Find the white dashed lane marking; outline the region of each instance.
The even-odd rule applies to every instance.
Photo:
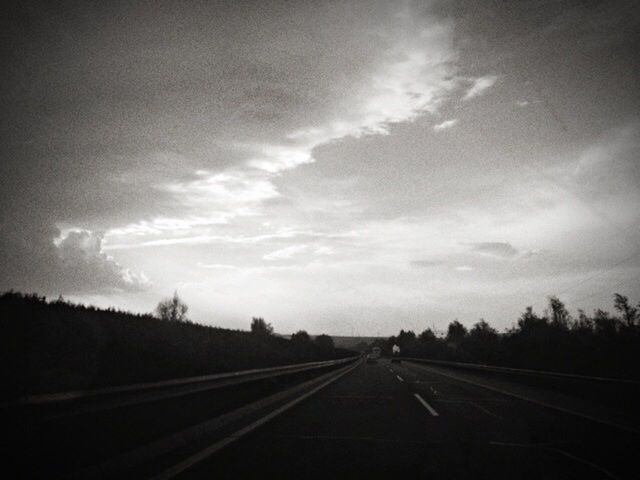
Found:
[[[415,393],[414,395],[417,400],[423,405],[432,416],[439,416],[438,412],[429,405],[419,394]]]

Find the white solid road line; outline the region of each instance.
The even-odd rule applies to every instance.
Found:
[[[403,378],[398,375],[396,375],[396,378],[401,382],[405,381],[403,379]]]
[[[242,428],[236,432],[224,438],[195,454],[170,467],[153,478],[153,480],[169,480],[180,474],[198,463],[200,463],[226,446],[238,440],[267,422],[283,413],[320,390],[339,379],[359,366],[361,362],[356,363],[343,369],[337,371],[337,374],[305,393],[250,424]]]
[[[432,416],[439,416],[438,412],[434,409],[417,393],[413,394],[417,400],[427,409]]]

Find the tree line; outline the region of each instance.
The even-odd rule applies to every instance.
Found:
[[[398,334],[376,343],[386,354],[390,354],[393,344],[400,346],[402,356],[495,365],[572,373],[640,379],[640,304],[633,306],[627,297],[614,293],[613,300],[615,315],[597,308],[591,315],[579,309],[576,316],[572,316],[562,301],[554,296],[549,297],[548,308],[540,315],[528,306],[512,327],[500,333],[482,318],[469,328],[456,320],[448,325],[445,335],[437,335],[430,327],[418,334],[410,330],[401,330]]]
[[[167,298],[159,302],[155,311],[156,316],[161,320],[173,322],[190,322],[187,316],[188,308],[186,304],[178,295],[176,290],[172,297]],[[290,340],[296,350],[302,352],[306,350],[316,348],[326,354],[331,354],[335,348],[333,340],[329,335],[323,334],[319,335],[312,339],[310,335],[304,330],[300,330],[291,335]],[[274,330],[271,324],[267,323],[262,317],[253,317],[250,329],[253,334],[259,337],[266,338],[274,334]]]
[[[0,295],[0,396],[7,397],[24,394],[86,389],[159,380],[346,357],[354,353],[334,347],[332,339],[324,334],[313,339],[308,334],[299,332],[288,339],[274,334],[273,327],[261,318],[253,318],[250,331],[233,330],[201,325],[191,322],[186,315],[188,308],[177,294],[161,302],[154,314],[136,314],[111,308],[105,309],[69,302],[61,297],[52,301],[38,295],[7,292]]]

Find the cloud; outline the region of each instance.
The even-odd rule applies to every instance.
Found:
[[[438,124],[434,125],[433,130],[435,131],[439,131],[444,130],[450,128],[454,126],[458,123],[458,119],[449,119],[451,120],[446,120]]]
[[[252,159],[247,162],[249,166],[259,169],[272,174],[276,174],[288,170],[290,170],[302,165],[315,162],[311,154],[312,149],[316,146],[313,141],[307,145],[302,145],[289,147],[277,145],[267,145],[259,147],[257,158]]]
[[[197,262],[197,267],[206,269],[225,270],[234,270],[234,271],[239,269],[239,267],[235,265],[218,263],[208,264],[206,264],[201,262]]]
[[[535,257],[542,255],[548,254],[548,251],[541,249],[538,249],[534,250],[528,250],[524,252],[522,252],[521,257],[525,259],[527,259]]]
[[[174,195],[176,201],[196,211],[203,207],[209,207],[219,211],[219,215],[226,218],[250,214],[259,205],[265,201],[276,198],[279,194],[274,184],[267,178],[242,170],[228,170],[220,173],[208,174],[203,171],[198,171],[198,178],[188,181],[170,183],[160,187]]]
[[[445,264],[446,263],[440,260],[414,260],[416,261],[411,261],[410,264],[412,267],[423,268],[428,268],[432,267],[441,266]]]
[[[637,120],[628,124],[605,132],[598,137],[571,162],[559,166],[549,172],[570,195],[574,201],[579,200],[580,208],[586,208],[591,216],[598,219],[612,229],[620,233],[629,240],[636,241],[634,228],[628,228],[629,225],[637,225],[640,215],[637,206],[640,202],[640,163],[638,159],[640,155],[640,121]]]
[[[519,251],[513,247],[510,243],[504,242],[480,242],[471,244],[471,250],[475,252],[486,254],[499,257],[509,258],[518,255]]]
[[[263,256],[263,259],[268,261],[281,260],[286,260],[305,252],[306,252],[309,247],[303,244],[304,245],[294,245],[277,250]]]
[[[492,75],[488,75],[479,77],[472,80],[472,84],[465,94],[462,100],[467,100],[483,95],[486,91],[488,89],[494,85],[498,79],[498,76]]]
[[[320,256],[327,256],[334,255],[335,253],[335,249],[329,246],[319,246],[315,248],[314,253],[315,255]]]
[[[562,273],[626,255],[620,236],[557,185],[563,182],[622,226],[637,225],[638,156],[632,132],[611,144],[596,134],[638,115],[633,109],[636,90],[625,73],[633,62],[631,42],[616,30],[617,47],[586,49],[571,36],[539,31],[558,14],[549,10],[532,19],[525,10],[474,6],[444,10],[435,2],[343,2],[261,2],[259,8],[246,8],[243,2],[168,4],[159,9],[144,5],[125,13],[116,1],[78,10],[69,5],[65,42],[50,28],[60,21],[48,12],[8,20],[14,62],[5,82],[14,86],[3,107],[9,119],[0,170],[0,278],[3,288],[76,291],[91,283],[91,268],[103,279],[92,290],[134,289],[145,282],[126,270],[145,271],[155,284],[146,295],[104,295],[105,304],[145,306],[182,282],[192,284],[200,320],[244,326],[251,312],[274,318],[365,318],[396,326],[424,314],[424,301],[489,313],[564,285],[548,276],[556,257],[568,259],[556,269]],[[507,239],[523,253],[539,247],[555,253],[527,259],[527,269],[518,269],[510,248],[462,244],[460,240]],[[568,119],[568,132],[559,135],[547,108],[515,116],[516,101],[528,99],[534,107],[538,89],[554,100],[552,117]],[[90,233],[65,240],[65,266],[53,239],[60,237],[56,225]],[[505,93],[504,101],[467,101],[458,113],[448,99]],[[466,135],[430,128],[458,117]],[[513,294],[517,279],[533,278],[526,296]],[[472,266],[474,282],[461,282],[456,266]],[[594,25],[579,17],[571,24],[590,35]],[[510,92],[489,91],[504,79],[514,79]],[[504,28],[500,35],[488,35],[497,19]],[[444,321],[458,312],[429,312]],[[550,55],[561,44],[570,55]],[[594,17],[601,9],[577,8]],[[595,148],[577,158],[588,142]],[[338,231],[359,233],[337,239]],[[302,285],[293,301],[288,293]],[[452,290],[461,301],[450,302]],[[307,244],[307,250],[286,249]]]
[[[202,245],[215,243],[248,245],[284,239],[298,238],[305,239],[324,239],[328,240],[345,239],[356,236],[357,232],[351,231],[331,233],[306,229],[300,229],[282,228],[270,233],[266,233],[255,235],[224,235],[202,234],[195,235],[191,234],[180,235],[180,231],[174,236],[142,241],[135,238],[123,243],[118,243],[118,239],[121,235],[128,236],[128,230],[123,234],[115,230],[109,231],[103,246],[106,251],[177,245]],[[324,248],[328,249],[332,247],[317,247],[320,252]],[[166,234],[167,232],[157,232]]]
[[[224,237],[207,233],[211,227],[227,224],[234,219],[259,215],[263,204],[268,201],[277,199],[280,194],[271,179],[251,171],[236,169],[230,169],[217,173],[201,170],[196,172],[194,177],[180,181],[168,182],[157,186],[157,189],[167,193],[172,197],[174,204],[180,206],[181,215],[174,217],[158,216],[149,220],[143,220],[109,230],[105,233],[109,241],[107,248],[111,250],[141,246],[154,246],[178,244],[201,244],[224,239]],[[193,235],[195,229],[203,230],[203,234]],[[124,243],[113,242],[114,239],[124,240]],[[164,238],[147,239],[151,236]]]
[[[334,248],[329,246],[323,245],[315,246],[304,244],[290,246],[274,251],[263,256],[263,259],[268,261],[279,260],[287,260],[307,252],[317,257],[330,256],[336,253]]]
[[[584,150],[570,167],[574,170],[568,174],[568,178],[574,188],[587,191],[590,196],[606,197],[607,196],[640,191],[640,163],[638,159],[640,152],[640,121],[635,121],[630,124],[606,132],[589,147]]]
[[[126,292],[137,292],[147,289],[151,284],[148,278],[142,273],[137,273],[121,265],[113,258],[103,251],[103,235],[85,230],[70,230],[60,234],[59,230],[52,228],[30,229],[19,233],[20,238],[4,239],[2,247],[8,246],[12,254],[12,258],[0,258],[7,267],[1,270],[0,286],[35,290],[42,293],[69,294]],[[25,268],[26,264],[34,267]]]
[[[286,143],[257,144],[252,147],[256,156],[248,161],[248,165],[274,174],[314,162],[312,151],[319,146],[349,137],[358,138],[365,135],[387,134],[391,125],[414,120],[423,114],[436,112],[437,107],[456,86],[454,61],[455,55],[451,45],[451,26],[428,16],[414,18],[407,12],[395,12],[393,21],[386,20],[384,35],[387,44],[371,58],[371,70],[363,70],[363,74],[357,83],[345,87],[349,95],[341,96],[335,114],[318,119],[311,124],[286,133]]]
[[[329,29],[310,26],[325,51],[331,51],[332,55],[322,57],[311,66],[298,64],[306,55],[289,54],[285,63],[270,50],[264,53],[268,56],[256,65],[271,61],[275,67],[286,69],[287,75],[272,78],[273,72],[265,72],[265,89],[257,89],[249,80],[254,74],[232,79],[237,90],[250,89],[249,104],[262,108],[276,101],[282,120],[275,123],[272,119],[248,119],[228,115],[229,108],[235,112],[242,109],[234,96],[221,114],[228,134],[216,139],[216,143],[232,154],[234,165],[219,170],[203,168],[194,169],[190,177],[155,185],[155,189],[172,198],[177,215],[161,215],[106,231],[110,250],[120,246],[201,243],[206,243],[208,238],[219,238],[206,228],[227,224],[237,219],[261,215],[268,202],[286,201],[281,192],[279,179],[284,173],[314,162],[314,150],[337,141],[369,135],[386,135],[393,124],[412,121],[423,115],[436,112],[439,105],[457,85],[452,24],[422,11],[413,12],[382,2],[356,23],[334,22]],[[281,47],[287,52],[297,52],[301,44],[286,42]],[[191,238],[171,238],[195,229],[201,230]],[[250,51],[249,65],[237,67],[251,71],[256,60]],[[111,244],[111,239],[117,236],[122,240]],[[343,57],[343,51],[352,53]],[[332,33],[334,27],[341,31]],[[314,44],[306,47],[319,48]]]
[[[79,231],[70,231],[55,242],[61,262],[61,274],[66,280],[68,289],[78,291],[93,291],[118,290],[125,291],[141,291],[151,285],[148,279],[143,273],[135,273],[121,265],[102,250],[103,235],[84,230]]]

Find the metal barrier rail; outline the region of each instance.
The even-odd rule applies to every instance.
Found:
[[[634,385],[640,386],[640,381],[636,380],[582,375],[548,371],[542,371],[527,369],[522,369],[489,365],[427,359],[404,357],[399,357],[401,360],[453,367],[462,369],[501,373],[525,375],[530,376],[563,378],[567,379],[591,381],[619,384]]]
[[[162,381],[112,387],[83,391],[78,391],[26,396],[2,405],[3,408],[22,406],[63,406],[66,402],[73,404],[77,408],[55,415],[62,416],[93,412],[119,407],[134,405],[181,396],[204,391],[264,379],[345,364],[354,361],[360,357],[355,356],[342,359],[295,364],[259,369],[254,369],[201,376],[174,379]]]
[[[361,356],[353,356],[338,363],[353,362],[336,370],[328,372],[257,400],[164,437],[145,444],[75,473],[71,478],[118,478],[118,472],[126,472],[192,443],[196,445],[204,438],[217,433],[236,422],[249,418],[259,412],[263,412],[258,418],[254,418],[248,425],[244,425],[238,430],[233,430],[216,439],[202,450],[192,453],[158,474],[155,479],[169,479],[190,468],[269,421],[285,412],[297,404],[351,371],[360,364]]]

